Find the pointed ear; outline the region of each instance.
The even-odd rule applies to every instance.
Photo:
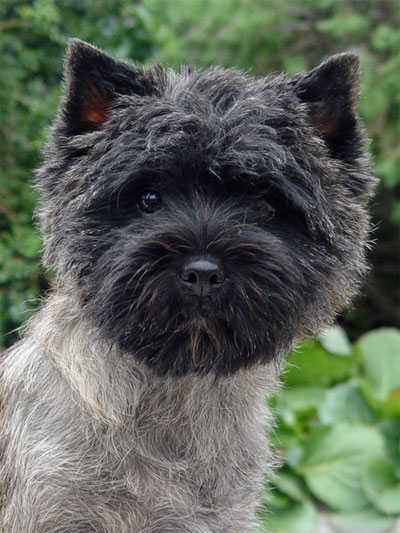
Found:
[[[357,126],[357,108],[360,86],[360,68],[358,55],[352,53],[341,53],[333,56],[319,66],[308,72],[296,75],[290,82],[299,98],[308,105],[311,121],[320,137],[324,139],[333,156],[340,156],[349,142],[360,142]]]
[[[68,133],[73,134],[85,133],[100,128],[107,120],[114,101],[119,94],[152,94],[155,88],[150,75],[146,77],[145,70],[120,60],[115,59],[93,46],[78,39],[70,39],[66,55],[65,68],[66,94],[62,112],[63,119]]]

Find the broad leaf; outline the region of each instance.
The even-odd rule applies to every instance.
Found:
[[[391,461],[394,466],[396,470],[396,475],[400,480],[400,424],[398,419],[396,420],[382,420],[379,425],[379,428],[383,435],[385,440],[386,450],[385,457]]]
[[[324,348],[329,352],[338,355],[347,356],[352,354],[352,347],[350,343],[346,333],[341,326],[336,325],[331,327],[324,331],[324,333],[320,335],[319,339]]]
[[[311,502],[305,501],[304,502],[296,503],[278,513],[274,514],[265,515],[263,521],[266,527],[266,533],[313,533],[316,531],[318,516],[315,506]]]
[[[325,397],[319,407],[318,412],[322,424],[329,425],[344,422],[360,424],[360,423],[371,424],[374,420],[374,416],[370,408],[361,394],[358,383],[352,380],[333,387],[326,392]]]
[[[291,386],[304,385],[328,385],[335,382],[349,378],[352,374],[352,359],[347,357],[343,357],[328,353],[316,342],[307,342],[300,348],[291,354],[288,361],[288,367],[283,379],[285,383]]]
[[[384,453],[384,446],[383,437],[376,428],[346,424],[339,424],[331,428],[315,428],[304,448],[304,454],[297,468],[298,472],[303,475],[308,486],[316,497],[335,509],[346,511],[357,510],[367,506],[368,502],[361,486],[361,481],[365,466],[370,459],[376,457],[382,457]]]
[[[396,388],[390,392],[382,407],[384,415],[388,417],[395,417],[395,418],[400,416],[400,388]]]
[[[316,386],[299,386],[292,388],[288,388],[281,393],[281,399],[286,405],[289,410],[296,413],[301,413],[314,412],[323,401],[326,393],[324,388]]]
[[[303,501],[305,498],[305,490],[304,483],[297,477],[292,474],[286,472],[280,471],[276,475],[273,481],[276,487],[283,493],[289,496],[296,501]]]
[[[335,527],[335,531],[357,533],[389,533],[390,529],[392,525],[390,520],[383,515],[378,513],[372,509],[365,509],[360,511],[351,513],[333,513],[328,516]]]
[[[396,478],[396,474],[393,465],[384,458],[371,460],[368,464],[362,481],[364,490],[367,497],[373,506],[377,508],[378,510],[387,514],[400,514],[400,481]]]
[[[383,328],[368,333],[362,336],[358,344],[361,352],[363,364],[370,392],[378,401],[383,402],[388,399],[391,392],[400,387],[400,332],[394,329],[387,328]]]

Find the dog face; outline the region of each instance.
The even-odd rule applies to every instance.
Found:
[[[46,162],[36,178],[43,197],[41,214],[45,245],[45,264],[55,267],[58,287],[73,287],[87,317],[106,339],[120,348],[123,355],[144,362],[158,374],[179,376],[192,372],[225,375],[249,366],[272,360],[288,350],[296,340],[317,333],[349,300],[365,267],[363,252],[368,224],[363,201],[372,188],[368,160],[362,151],[363,137],[355,111],[358,94],[358,59],[350,54],[335,56],[313,71],[293,77],[252,79],[237,71],[216,68],[200,72],[184,67],[179,74],[157,67],[146,69],[116,60],[79,40],[71,41],[66,64],[67,93],[54,128]]]

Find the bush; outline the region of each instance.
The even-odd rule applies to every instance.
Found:
[[[372,531],[393,530],[394,518],[400,514],[400,332],[394,329],[383,328],[366,333],[352,346],[341,327],[333,327],[317,341],[307,343],[289,358],[290,366],[284,378],[286,386],[272,402],[279,423],[273,440],[283,461],[283,467],[277,474],[271,490],[266,488],[263,494],[265,507],[259,513],[264,527],[261,531],[275,533],[312,533],[317,531],[318,515],[322,512],[329,523],[340,530],[363,533]]]
[[[1,160],[0,173],[0,336],[3,346],[10,346],[17,338],[15,330],[37,306],[39,294],[46,288],[47,284],[39,266],[40,236],[32,224],[32,213],[37,198],[30,186],[33,169],[39,165],[41,149],[47,136],[47,131],[56,111],[60,95],[62,61],[68,37],[75,36],[96,44],[121,57],[142,61],[151,54],[153,47],[151,39],[140,18],[135,15],[136,3],[119,0],[97,0],[95,7],[91,0],[38,0],[31,2],[15,0],[4,0],[0,5],[0,28],[2,35],[0,42],[0,55],[2,62],[2,85],[0,93],[1,124],[0,131]]]

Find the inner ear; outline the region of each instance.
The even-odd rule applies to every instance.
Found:
[[[78,39],[72,39],[69,43],[65,65],[66,95],[63,107],[63,119],[69,133],[74,134],[84,133],[98,128],[107,120],[114,96],[111,81],[119,67],[117,61],[98,49]]]
[[[100,125],[106,121],[110,107],[112,98],[101,85],[97,85],[93,80],[88,79],[84,85],[81,97],[81,117],[86,123],[87,121],[89,128],[91,123],[95,127]]]
[[[315,128],[315,132],[323,139],[334,155],[340,154],[341,150],[349,141],[356,140],[357,134],[357,105],[359,96],[360,76],[359,60],[356,54],[350,53],[343,53],[332,57],[311,71],[296,75],[290,82],[299,98],[308,106],[311,121]]]
[[[154,94],[157,90],[158,79],[155,70],[142,68],[125,61],[117,60],[95,47],[78,39],[71,39],[67,51],[65,67],[66,94],[62,109],[63,126],[68,134],[81,134],[101,128],[109,117],[115,100],[121,95],[134,94],[140,96]],[[160,78],[162,73],[158,73]]]

